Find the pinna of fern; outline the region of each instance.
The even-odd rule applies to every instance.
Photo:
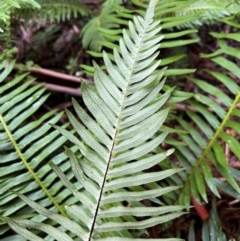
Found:
[[[59,241],[72,241],[75,236],[79,240],[117,241],[144,240],[140,237],[134,238],[128,230],[135,229],[144,229],[173,219],[183,214],[183,209],[187,206],[181,205],[148,207],[143,205],[140,201],[146,199],[153,199],[178,188],[178,186],[174,186],[151,188],[150,184],[166,178],[180,172],[182,168],[174,168],[153,172],[144,172],[163,160],[172,153],[173,149],[154,154],[153,150],[163,142],[169,132],[164,131],[159,133],[156,138],[151,139],[159,130],[168,115],[169,109],[163,106],[172,94],[173,87],[163,94],[158,93],[164,85],[163,70],[154,72],[159,65],[160,61],[152,64],[158,55],[159,41],[164,37],[159,34],[159,22],[153,22],[153,18],[155,1],[151,1],[148,9],[144,18],[138,16],[134,17],[134,22],[129,23],[130,34],[125,33],[119,43],[120,51],[114,50],[114,61],[112,62],[104,52],[103,56],[107,70],[107,74],[100,69],[98,65],[94,63],[95,70],[94,79],[97,87],[82,85],[82,94],[84,102],[90,112],[91,116],[74,100],[73,105],[80,123],[70,111],[66,111],[73,128],[78,132],[80,139],[64,128],[56,126],[54,127],[80,149],[83,158],[79,159],[69,148],[65,147],[65,152],[71,162],[72,170],[79,184],[83,187],[84,191],[78,191],[75,186],[62,171],[58,165],[50,164],[66,187],[79,200],[79,204],[65,206],[68,216],[64,216],[46,208],[19,193],[17,195],[40,214],[53,220],[69,231],[63,232],[56,227],[30,220],[1,218],[5,220],[14,230],[29,240],[42,241],[42,237],[38,236],[28,229],[39,229]],[[150,186],[145,190],[137,190],[141,185]],[[182,239],[149,239],[152,240],[161,240],[176,241]],[[123,206],[123,201],[128,204]],[[141,216],[142,220],[136,220]]]

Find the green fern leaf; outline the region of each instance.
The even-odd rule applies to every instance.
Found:
[[[4,59],[0,63],[0,81],[1,85],[0,90],[0,149],[1,155],[0,178],[0,215],[6,217],[17,217],[21,218],[26,217],[23,210],[27,211],[29,217],[32,217],[32,211],[25,203],[21,201],[10,191],[17,191],[22,193],[45,206],[50,207],[66,216],[65,211],[61,206],[61,202],[69,197],[70,192],[59,195],[58,190],[62,187],[62,183],[55,181],[56,175],[50,172],[51,168],[46,164],[49,158],[52,157],[54,162],[62,166],[66,158],[63,154],[57,155],[52,154],[67,140],[56,131],[50,133],[51,126],[48,123],[56,124],[61,117],[62,113],[56,113],[56,110],[52,110],[41,117],[33,121],[29,119],[35,113],[48,97],[41,85],[32,85],[34,79],[29,77],[27,73],[19,74],[14,78],[10,79],[10,75],[16,61],[9,60],[8,55],[12,51],[6,51],[0,56]],[[2,236],[10,228],[5,222],[1,222],[0,235],[2,241]],[[42,217],[36,215],[35,221],[39,220],[44,221]],[[70,165],[65,165],[67,171]]]
[[[138,238],[134,239],[128,230],[135,229],[144,229],[176,218],[183,214],[184,205],[170,206],[146,207],[140,201],[146,199],[152,199],[179,187],[175,186],[164,188],[157,185],[153,189],[151,184],[180,172],[182,168],[172,168],[167,170],[151,172],[145,171],[162,161],[173,152],[173,149],[154,155],[153,151],[163,142],[169,132],[165,131],[155,137],[153,136],[159,131],[169,112],[169,108],[163,107],[171,95],[173,88],[168,89],[163,95],[159,93],[165,83],[162,79],[163,70],[154,73],[160,62],[153,62],[156,57],[155,51],[159,48],[159,42],[163,37],[155,35],[161,29],[157,27],[160,22],[153,22],[154,6],[154,1],[151,1],[145,17],[134,17],[134,27],[130,31],[130,35],[125,32],[119,44],[120,52],[114,49],[114,62],[110,61],[106,53],[102,53],[108,74],[104,72],[94,63],[95,69],[94,79],[97,87],[82,85],[82,93],[84,102],[90,112],[91,116],[75,101],[73,101],[74,108],[81,122],[68,111],[66,112],[70,121],[80,138],[78,138],[65,128],[55,126],[55,128],[80,149],[84,158],[80,159],[69,149],[65,147],[65,152],[70,160],[73,172],[78,182],[83,188],[81,193],[58,166],[52,163],[50,164],[65,186],[79,201],[79,205],[69,205],[65,207],[74,220],[59,214],[42,206],[21,194],[17,195],[40,214],[51,219],[72,233],[64,240],[71,240],[71,237],[76,237],[80,240],[117,240],[127,241],[144,239]],[[21,235],[25,235],[30,240],[35,240],[26,228],[34,228],[42,230],[43,226],[38,227],[35,222],[31,221],[14,220],[14,227]],[[60,241],[63,237],[57,238],[58,231],[44,225],[44,232]],[[149,190],[142,189],[141,185],[147,185]],[[181,239],[153,239],[156,240],[179,240]],[[128,205],[123,205],[122,201],[126,201]],[[142,220],[137,220],[137,217],[142,217]],[[158,40],[152,45],[154,39]]]
[[[200,203],[202,198],[206,202],[208,202],[205,184],[206,183],[208,187],[216,196],[221,197],[217,188],[220,188],[223,192],[227,191],[226,186],[227,184],[236,197],[240,192],[240,188],[236,181],[237,179],[232,173],[227,161],[222,144],[227,145],[232,153],[239,159],[240,157],[239,150],[240,144],[237,138],[228,133],[226,129],[231,129],[239,133],[239,126],[236,117],[240,116],[236,107],[240,100],[240,90],[234,79],[230,78],[224,70],[233,73],[239,78],[239,67],[233,62],[222,56],[222,54],[231,56],[239,59],[239,50],[228,46],[224,38],[237,39],[235,34],[231,34],[227,35],[223,34],[212,33],[212,35],[218,38],[220,47],[215,53],[208,55],[202,55],[202,57],[209,58],[216,64],[220,66],[223,71],[219,72],[208,70],[204,70],[223,85],[231,94],[227,94],[222,90],[203,80],[191,78],[188,78],[201,90],[194,95],[194,100],[188,100],[188,103],[197,111],[186,110],[186,115],[197,125],[194,127],[181,118],[178,118],[178,122],[184,129],[188,131],[190,135],[182,135],[182,139],[188,145],[185,147],[175,147],[179,150],[176,153],[178,159],[186,170],[188,174],[179,180],[175,180],[178,184],[182,183],[183,187],[177,202],[187,204],[190,200],[190,194]],[[209,163],[213,165],[222,176],[226,179],[227,183],[220,183],[214,179]],[[220,104],[215,101],[216,100],[220,101]]]
[[[29,5],[28,4],[22,5],[21,9],[13,11],[13,16],[18,17],[24,17],[25,19],[29,19],[37,15],[41,20],[53,22],[57,22],[64,21],[71,18],[72,17],[76,18],[79,15],[84,16],[91,15],[91,11],[83,4],[79,2],[81,1],[75,0],[70,0],[66,1],[62,0],[36,0],[37,4],[42,7],[41,8],[40,10],[34,9]]]

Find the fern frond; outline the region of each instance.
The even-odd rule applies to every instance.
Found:
[[[48,123],[56,124],[62,115],[54,110],[33,121],[29,120],[45,101],[49,95],[44,93],[45,89],[40,85],[32,85],[34,79],[29,77],[27,73],[19,74],[14,78],[10,79],[10,74],[13,68],[15,62],[9,60],[6,55],[10,52],[6,51],[2,60],[0,66],[1,70],[0,75],[0,148],[1,152],[0,183],[0,215],[6,217],[26,217],[23,211],[27,211],[32,217],[32,211],[25,203],[21,201],[10,191],[18,191],[47,207],[55,210],[65,215],[65,211],[61,206],[61,202],[69,197],[70,192],[65,192],[60,195],[58,191],[62,186],[61,182],[55,182],[56,176],[51,173],[51,168],[47,165],[45,165],[50,157],[57,163],[64,165],[66,171],[70,166],[63,163],[66,158],[63,154],[54,153],[67,140],[56,131],[49,133],[51,127]],[[4,234],[9,228],[5,223],[1,223],[0,236]],[[38,216],[34,219],[44,221],[43,217]]]
[[[114,4],[116,5],[106,8],[110,11],[103,11],[98,19],[91,20],[91,28],[90,26],[90,21],[86,26],[87,31],[83,30],[83,36],[84,46],[90,47],[90,51],[87,52],[92,56],[98,58],[102,58],[103,54],[98,51],[103,48],[107,51],[108,57],[114,61],[114,57],[111,53],[114,48],[119,49],[117,42],[123,33],[121,28],[120,30],[118,26],[125,26],[132,20],[134,12],[139,12],[143,15],[148,5],[141,4],[142,10],[129,10],[121,6]],[[161,28],[165,30],[176,27],[183,23],[187,23],[190,19],[187,17],[165,17],[166,11],[175,11],[180,10],[188,5],[185,3],[179,3],[180,1],[169,5],[164,0],[164,4],[158,4],[155,19],[161,19]],[[182,40],[183,37],[197,32],[196,28],[186,30],[176,31],[169,33],[165,33],[164,38],[159,48],[162,49],[167,49],[172,51],[176,48],[183,47],[196,42],[196,39],[190,39]],[[162,67],[171,65],[185,57],[186,55],[182,53],[177,54],[175,53],[161,60],[160,66]],[[164,73],[165,76],[174,76],[188,74],[195,71],[192,69],[172,69],[168,68]],[[94,69],[82,64],[81,66],[87,74],[93,76]],[[125,34],[129,34],[129,30],[125,30]],[[103,18],[104,21],[99,21]],[[105,69],[105,66],[101,67]]]
[[[90,15],[92,13],[91,12],[85,5],[80,3],[80,1],[76,0],[67,0],[69,1],[61,0],[37,0],[37,2],[41,8],[40,10],[34,9],[30,6],[28,5],[22,6],[19,10],[14,12],[13,15],[15,17],[24,17],[25,19],[29,19],[35,17],[37,14],[38,22],[40,18],[40,20],[46,22],[47,20],[51,22],[58,21],[56,22],[64,21],[73,17],[75,18],[79,15],[84,16]]]
[[[217,0],[210,1],[198,0],[199,1],[191,0],[184,0],[186,1],[180,0],[165,0],[161,1],[158,1],[155,17],[157,18],[170,17],[173,19],[173,24],[175,23],[174,18],[178,19],[178,23],[177,28],[194,28],[199,27],[205,24],[211,24],[221,20],[223,17],[232,16],[238,14],[240,10],[240,4],[236,1],[228,0],[224,0],[220,2]],[[140,7],[146,7],[147,1],[131,0],[134,4]]]
[[[212,33],[212,35],[218,38],[220,49],[214,53],[209,55],[202,55],[202,57],[209,58],[222,70],[218,72],[210,70],[205,71],[223,85],[227,93],[211,84],[203,80],[192,78],[188,78],[200,89],[194,96],[194,100],[187,101],[196,111],[186,110],[189,119],[193,121],[196,126],[193,126],[182,118],[178,118],[178,122],[183,128],[189,132],[189,135],[182,135],[182,140],[188,145],[185,147],[177,148],[176,156],[186,170],[188,172],[174,181],[178,183],[182,183],[183,187],[180,194],[178,192],[178,202],[187,204],[190,200],[191,195],[201,204],[201,198],[206,202],[208,201],[207,196],[206,183],[208,188],[217,196],[220,197],[217,187],[226,192],[224,185],[217,185],[218,182],[214,181],[211,166],[213,166],[226,181],[236,193],[240,194],[240,188],[236,181],[238,179],[230,172],[234,169],[230,169],[224,151],[224,147],[228,146],[231,152],[239,159],[240,141],[227,130],[232,130],[239,134],[239,124],[237,119],[240,115],[237,106],[240,101],[240,90],[234,79],[229,76],[228,72],[232,73],[238,78],[240,78],[240,69],[235,63],[220,55],[223,54],[239,59],[240,53],[238,49],[228,46],[226,41],[221,38],[226,38],[237,39],[235,35],[231,35]]]
[[[188,23],[181,25],[181,27],[191,27],[201,26],[204,24],[210,24],[215,23],[224,17],[237,14],[240,10],[240,6],[238,2],[237,1],[225,0],[220,2],[216,0],[212,1],[207,1],[199,0],[201,1],[196,1],[188,6],[184,8],[180,11],[175,14],[178,16],[188,16],[199,15],[199,19],[197,19]]]
[[[174,168],[152,172],[145,172],[150,168],[162,161],[173,152],[173,149],[157,154],[152,153],[164,140],[168,134],[167,130],[158,132],[168,115],[169,109],[163,107],[171,95],[173,88],[169,89],[163,94],[159,94],[164,84],[162,78],[164,70],[154,72],[159,65],[160,61],[154,62],[159,43],[163,36],[155,36],[159,31],[159,22],[153,22],[154,6],[156,1],[152,0],[144,18],[138,16],[134,17],[134,23],[130,23],[130,31],[128,35],[125,30],[122,38],[119,43],[120,51],[114,50],[114,61],[110,61],[106,53],[102,53],[107,70],[107,74],[94,62],[95,72],[94,77],[96,88],[83,84],[82,89],[83,101],[90,112],[91,116],[73,99],[73,103],[78,119],[70,112],[66,111],[70,121],[80,138],[78,138],[66,129],[56,126],[54,127],[79,148],[83,156],[82,160],[78,159],[71,150],[65,147],[65,152],[70,160],[74,175],[83,189],[80,193],[74,185],[58,166],[52,163],[52,167],[66,187],[79,201],[79,205],[69,205],[65,207],[69,214],[73,216],[74,221],[40,205],[21,194],[18,194],[20,198],[42,215],[51,219],[67,229],[73,235],[62,236],[58,228],[38,225],[33,221],[19,220],[5,220],[19,233],[30,240],[36,240],[36,235],[26,229],[30,227],[42,230],[57,240],[74,240],[70,237],[76,237],[80,240],[116,241],[144,240],[140,238],[134,239],[128,230],[135,229],[144,229],[173,219],[182,215],[185,207],[181,205],[169,206],[146,207],[140,201],[146,199],[153,199],[179,187],[173,185],[166,188],[151,184],[180,172],[182,168]],[[142,188],[141,184],[147,186],[148,190]],[[170,241],[179,239],[161,239]],[[139,216],[142,220],[136,220]],[[153,138],[157,132],[157,137]]]

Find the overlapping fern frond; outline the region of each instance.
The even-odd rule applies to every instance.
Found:
[[[104,19],[104,21],[100,21],[100,24],[93,28],[87,25],[85,26],[86,30],[83,33],[84,46],[92,48],[87,52],[94,57],[98,57],[102,58],[102,53],[98,50],[105,49],[110,59],[113,61],[114,57],[111,53],[114,48],[119,49],[118,42],[122,34],[124,28],[133,17],[133,12],[138,12],[143,16],[148,4],[141,3],[140,8],[142,10],[129,10],[117,4],[115,0],[110,7],[108,5],[104,5],[103,10],[98,20]],[[159,48],[169,52],[168,57],[162,59],[160,66],[162,67],[171,65],[182,59],[186,56],[184,53],[174,53],[174,48],[184,47],[197,41],[196,39],[183,39],[185,36],[196,33],[197,29],[190,29],[186,30],[180,30],[169,33],[164,33],[164,38]],[[177,1],[173,4],[170,4],[166,1],[159,1],[156,6],[156,14],[155,19],[161,19],[161,28],[166,31],[167,30],[178,26],[183,23],[186,23],[192,19],[196,19],[196,16],[192,17],[175,17],[173,16],[167,17],[166,13],[180,10],[184,7],[186,7],[188,3],[179,3],[182,1]],[[175,76],[182,75],[194,72],[193,69],[176,68],[174,69],[168,68],[164,73],[165,76]],[[95,69],[85,65],[80,65],[88,75],[93,75]],[[110,12],[106,11],[111,8]],[[101,67],[105,69],[105,66]]]
[[[236,14],[240,11],[240,4],[236,1],[228,0],[220,1],[210,1],[178,0],[164,0],[162,1],[158,1],[156,7],[155,19],[161,19],[162,25],[162,29],[185,28],[191,28],[186,32],[181,32],[181,37],[188,34],[195,33],[190,30],[203,25],[204,24],[211,24],[224,17]],[[92,50],[97,51],[95,50],[101,51],[102,47],[112,48],[118,46],[115,41],[120,39],[122,32],[122,28],[118,26],[125,26],[128,24],[128,20],[132,20],[133,13],[139,13],[144,14],[144,12],[147,7],[148,1],[144,1],[132,0],[130,5],[132,9],[126,9],[125,7],[121,6],[118,0],[113,1],[109,0],[103,6],[100,15],[94,18],[85,26],[82,34],[83,38],[83,46]],[[102,56],[93,52],[89,52],[95,56]],[[183,41],[180,45],[190,44]],[[173,42],[167,45],[172,48],[174,45],[172,47]],[[137,9],[133,7],[135,4],[138,8]],[[174,31],[174,32],[176,36],[176,31]],[[177,39],[177,36],[173,37]],[[117,45],[114,46],[113,43]]]
[[[97,87],[82,85],[82,91],[83,99],[86,106],[91,113],[91,117],[75,100],[73,104],[80,122],[69,111],[65,111],[73,127],[79,135],[79,139],[64,128],[56,126],[54,127],[79,148],[83,156],[80,160],[69,148],[65,147],[65,152],[69,158],[76,179],[83,190],[79,191],[69,178],[63,172],[59,166],[52,163],[51,165],[66,187],[80,202],[76,205],[69,205],[65,206],[68,213],[73,219],[56,213],[55,211],[43,206],[39,203],[33,201],[21,194],[17,195],[40,214],[53,220],[61,226],[65,227],[64,231],[49,225],[29,220],[17,219],[5,219],[13,229],[29,240],[43,240],[43,235],[37,236],[28,229],[35,229],[40,230],[60,241],[66,240],[71,241],[76,237],[80,240],[119,241],[144,240],[138,237],[134,238],[128,230],[135,229],[142,229],[171,220],[182,215],[185,207],[181,205],[148,207],[139,202],[145,199],[152,199],[179,188],[176,184],[163,188],[152,183],[162,180],[181,171],[181,168],[173,168],[152,172],[145,172],[150,168],[162,161],[173,152],[173,148],[154,155],[154,149],[163,142],[167,135],[167,131],[159,131],[170,110],[164,106],[174,89],[170,89],[163,94],[159,93],[164,85],[163,70],[154,72],[159,65],[160,61],[154,62],[158,54],[159,42],[164,36],[155,35],[160,31],[159,22],[153,22],[154,5],[155,1],[151,1],[145,17],[134,17],[134,22],[129,23],[130,33],[124,31],[123,36],[119,43],[120,47],[119,52],[114,48],[114,61],[110,61],[106,53],[102,53],[107,70],[107,74],[100,69],[98,65],[94,63],[95,71],[94,80]],[[165,239],[163,240],[176,241],[181,239]],[[156,138],[152,138],[157,133]]]
[[[188,6],[183,7],[180,11],[176,11],[173,16],[180,17],[178,16],[185,17],[197,17],[196,19],[192,19],[192,20],[186,23],[183,23],[178,26],[178,28],[186,27],[189,28],[197,27],[201,26],[205,24],[210,24],[215,23],[220,20],[224,17],[237,14],[240,12],[240,5],[238,1],[226,0],[220,1],[216,0],[208,1],[201,0],[192,2],[188,0],[184,1],[181,2],[189,2]],[[171,1],[174,2],[176,1]]]
[[[190,134],[182,135],[182,140],[188,145],[184,147],[175,147],[178,149],[175,153],[177,158],[187,172],[172,181],[183,186],[180,193],[176,193],[176,197],[177,203],[186,204],[190,202],[191,196],[200,203],[203,200],[208,203],[207,192],[209,188],[218,198],[220,195],[218,189],[229,194],[239,198],[240,189],[237,181],[239,181],[239,171],[235,170],[229,166],[228,161],[227,148],[239,161],[240,157],[240,143],[233,133],[239,134],[240,127],[239,122],[240,111],[239,113],[240,93],[239,84],[235,83],[240,79],[240,68],[235,62],[239,61],[240,52],[238,49],[228,46],[227,39],[239,41],[240,34],[223,34],[211,33],[214,37],[218,38],[218,42],[220,47],[215,53],[208,55],[203,55],[201,57],[210,58],[213,63],[216,64],[219,71],[203,70],[208,74],[216,81],[222,85],[222,89],[217,88],[213,84],[200,79],[192,78],[188,78],[198,87],[198,91],[194,96],[194,98],[187,101],[190,107],[186,109],[187,118],[191,121],[186,121],[186,117],[177,119],[182,128]],[[214,178],[212,171],[213,166],[217,170],[219,174],[225,181]],[[229,58],[224,57],[229,55]]]
[[[57,21],[58,22],[66,20],[75,17],[79,16],[77,15],[85,16],[89,15],[91,12],[87,7],[78,0],[67,0],[69,1],[63,0],[36,0],[36,1],[41,7],[40,11],[32,9],[29,5],[22,6],[20,10],[13,13],[13,16],[16,17],[18,16],[23,17],[26,19],[32,18],[37,16],[37,20],[46,22],[47,20],[51,22]]]
[[[64,215],[66,211],[61,207],[62,201],[66,202],[69,197],[70,193],[66,191],[59,193],[62,187],[62,183],[56,181],[56,175],[51,172],[51,168],[46,164],[50,158],[60,165],[64,167],[67,174],[70,164],[63,163],[67,156],[58,153],[58,148],[66,142],[66,138],[60,136],[57,131],[48,131],[51,127],[49,123],[56,124],[61,117],[62,113],[57,113],[55,109],[40,117],[38,116],[34,117],[34,113],[38,110],[48,97],[44,89],[41,84],[32,86],[34,79],[26,73],[20,74],[13,78],[10,77],[15,61],[9,60],[8,56],[12,51],[6,51],[0,55],[2,59],[0,66],[1,70],[0,75],[0,154],[1,158],[0,163],[0,215],[6,217],[16,217],[21,218],[26,217],[26,210],[30,218],[34,212],[11,191],[21,192],[33,200],[50,209],[58,211]],[[5,222],[1,220],[0,227],[0,239],[4,240],[2,235],[10,228]],[[44,222],[45,218],[35,215],[34,220]],[[9,236],[12,241],[19,240],[19,235],[16,238]],[[70,203],[75,201],[71,198]],[[76,151],[76,148],[72,150]]]
[[[155,19],[161,19],[162,25],[161,23],[162,29],[170,30],[174,28],[189,28],[186,32],[182,31],[177,34],[175,30],[173,37],[170,33],[168,38],[166,36],[164,41],[173,39],[197,32],[193,29],[204,24],[210,24],[215,22],[226,16],[234,15],[240,13],[240,4],[236,1],[228,0],[220,1],[207,1],[199,0],[201,1],[187,0],[163,0],[157,2],[156,8]],[[116,40],[118,41],[122,34],[122,26],[128,25],[128,20],[132,20],[133,13],[139,13],[144,14],[144,12],[147,7],[148,1],[131,0],[129,5],[132,9],[126,9],[125,7],[121,6],[118,0],[114,1],[110,0],[105,2],[99,16],[95,17],[86,24],[82,33],[82,40],[84,48],[88,48],[93,51],[89,53],[96,57],[101,57],[101,54],[96,52],[101,52],[103,47],[112,49],[112,48],[117,46]],[[176,39],[168,43],[163,43],[162,48],[168,48],[172,48],[180,45],[175,44],[175,43]],[[192,43],[193,40],[183,40],[181,39],[181,46]],[[137,9],[132,6],[137,6]]]
[[[156,17],[162,16],[167,17],[175,17],[176,19],[174,22],[178,19],[179,23],[177,28],[195,28],[201,26],[205,24],[211,24],[221,20],[221,18],[232,15],[238,14],[240,11],[240,5],[238,1],[226,0],[220,1],[216,0],[208,1],[200,0],[196,1],[188,0],[178,0],[180,1],[172,0],[162,0],[164,1],[159,1],[158,5],[159,9],[156,9]],[[143,6],[142,1],[136,0],[132,0],[135,4],[139,6]],[[166,8],[164,12],[159,11],[164,5]]]

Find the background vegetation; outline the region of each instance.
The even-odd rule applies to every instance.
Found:
[[[67,145],[78,158],[82,157],[77,148],[49,124],[57,124],[66,130],[71,130],[67,117],[62,111],[68,107],[72,113],[74,108],[70,97],[74,96],[79,104],[84,106],[80,85],[81,81],[94,86],[92,59],[96,61],[102,70],[106,70],[106,63],[102,59],[104,50],[111,61],[114,59],[113,48],[119,49],[118,41],[128,27],[129,20],[133,20],[133,16],[137,14],[143,16],[148,5],[148,1],[133,0],[129,1],[109,0],[103,1],[54,0],[50,1],[40,0],[1,0],[0,5],[0,83],[0,204],[0,214],[2,218],[0,222],[0,236],[2,241],[13,240],[21,241],[25,239],[11,230],[8,218],[21,219],[25,218],[54,226],[56,222],[38,214],[16,195],[13,191],[23,194],[49,210],[54,211],[66,216],[66,211],[63,206],[77,203],[70,190],[66,188],[49,165],[49,161],[57,165],[78,190],[82,188],[75,178],[62,146]],[[240,227],[239,218],[240,144],[239,140],[240,130],[239,120],[240,116],[240,79],[239,20],[240,2],[232,0],[225,1],[159,0],[156,6],[154,20],[160,20],[161,32],[164,36],[157,59],[161,59],[160,68],[165,69],[164,74],[167,79],[161,91],[162,94],[173,91],[165,106],[172,108],[161,130],[170,132],[164,143],[155,149],[157,154],[174,146],[175,152],[165,160],[145,172],[152,172],[183,167],[184,171],[151,184],[163,187],[179,186],[181,187],[156,199],[144,200],[141,205],[153,208],[158,202],[167,206],[178,205],[193,206],[188,213],[169,222],[146,229],[130,232],[134,238],[164,238],[175,237],[193,241],[240,240]],[[38,231],[36,233],[47,240],[54,240]]]

